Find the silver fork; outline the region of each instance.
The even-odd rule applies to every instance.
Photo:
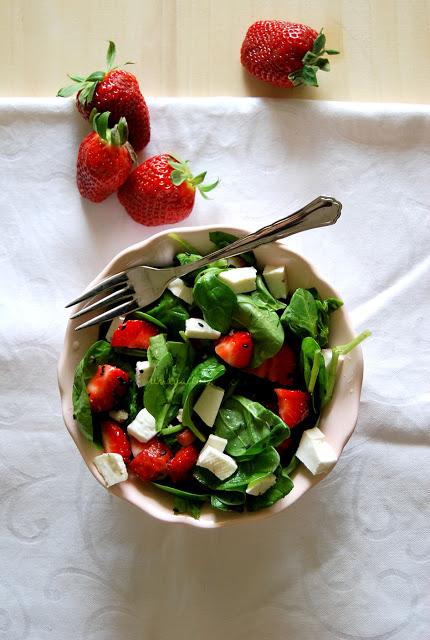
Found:
[[[209,263],[218,259],[231,257],[251,250],[262,244],[274,241],[303,231],[335,224],[340,215],[342,206],[335,198],[320,196],[288,217],[277,221],[241,238],[225,247],[215,251],[190,264],[173,267],[161,268],[139,265],[105,279],[65,306],[69,307],[104,293],[108,294],[93,303],[89,304],[72,315],[71,320],[93,311],[107,308],[109,309],[76,327],[78,330],[110,320],[117,316],[130,313],[148,305],[159,298],[171,280],[180,277],[205,266]]]

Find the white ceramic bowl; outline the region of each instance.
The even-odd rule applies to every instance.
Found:
[[[145,484],[138,480],[130,480],[113,486],[109,491],[123,498],[154,517],[170,523],[182,523],[203,528],[211,528],[260,519],[279,513],[296,501],[309,489],[323,479],[324,475],[312,476],[301,463],[293,474],[294,488],[287,496],[270,507],[257,512],[233,513],[217,511],[206,505],[199,520],[186,515],[175,515],[172,510],[172,497],[149,484]],[[363,370],[362,354],[359,346],[347,356],[338,372],[338,378],[332,400],[322,413],[320,427],[335,450],[339,455],[355,428],[358,412]],[[77,319],[68,323],[63,351],[59,359],[58,375],[64,420],[68,430],[90,470],[103,487],[104,483],[92,460],[101,452],[81,434],[78,424],[73,418],[72,389],[75,368],[88,347],[97,339],[98,328],[90,328],[77,333],[73,330],[81,320]],[[144,263],[156,266],[166,266],[172,264],[174,256],[179,250],[178,244],[168,236],[169,230],[155,235],[144,241],[133,245],[118,254],[94,280],[89,288],[105,277],[140,263]],[[301,257],[287,249],[281,241],[259,247],[255,252],[258,264],[286,264],[290,289],[316,287],[322,297],[333,296],[342,297],[321,279],[311,265]],[[247,234],[247,230],[216,225],[212,226],[179,228],[180,235],[203,253],[208,253],[212,247],[208,236],[209,230],[218,229],[240,235]],[[332,316],[330,339],[331,344],[341,344],[350,341],[354,336],[346,311],[343,306]]]

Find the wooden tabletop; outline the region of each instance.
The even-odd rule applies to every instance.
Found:
[[[0,96],[51,96],[67,82],[66,72],[84,74],[102,67],[108,39],[116,41],[119,62],[135,61],[134,71],[145,95],[196,96],[220,95],[297,97],[342,100],[430,103],[430,0],[252,0],[0,0],[0,49],[1,71]],[[320,87],[289,90],[277,89],[249,77],[240,66],[239,51],[246,29],[254,20],[271,18],[303,22],[317,29],[324,28],[329,46],[342,52],[332,60],[332,71],[327,74],[320,73]]]

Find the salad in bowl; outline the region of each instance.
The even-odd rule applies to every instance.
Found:
[[[285,508],[332,469],[356,422],[363,366],[358,345],[369,333],[353,336],[340,298],[315,273],[310,265],[278,242],[229,259],[221,259],[172,282],[155,304],[74,335],[71,320],[59,371],[65,421],[94,475],[107,487],[157,517],[209,527],[277,512]],[[227,245],[245,232],[218,228],[181,229],[181,236],[165,232],[120,254],[99,278],[138,263],[189,264],[214,249]]]

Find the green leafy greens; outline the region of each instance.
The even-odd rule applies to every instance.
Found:
[[[194,301],[202,311],[205,321],[214,329],[224,333],[228,332],[231,325],[232,316],[237,306],[237,298],[235,293],[225,284],[219,280],[218,275],[222,270],[217,268],[209,268],[200,273],[196,279],[193,290]]]
[[[328,344],[329,329],[329,315],[344,303],[336,298],[328,298],[324,300],[319,299],[318,294],[315,289],[309,289],[298,288],[293,294],[287,307],[281,317],[282,323],[298,336],[303,338],[307,336],[314,338],[322,348]]]
[[[204,386],[209,383],[214,381],[224,375],[226,370],[225,366],[214,357],[209,357],[194,368],[189,377],[186,383],[183,394],[183,406],[182,423],[184,427],[188,427],[200,440],[204,442],[206,438],[201,433],[194,423],[192,417],[193,407],[198,395],[202,391]]]
[[[275,355],[282,348],[284,341],[284,331],[280,320],[276,312],[269,308],[262,307],[253,300],[251,296],[244,294],[237,295],[237,307],[234,311],[232,317],[232,321],[238,325],[246,328],[251,334],[254,341],[254,352],[250,367],[257,367],[265,360]]]
[[[250,459],[259,454],[268,446],[277,446],[289,436],[290,432],[288,427],[281,418],[259,403],[250,400],[242,396],[236,395],[229,398],[224,402],[219,411],[214,427],[216,436],[228,439],[226,453],[233,456],[237,460]]]
[[[167,427],[176,416],[181,406],[183,392],[192,368],[193,356],[192,348],[189,343],[183,343],[167,341],[162,333],[151,338],[148,353],[149,362],[154,369],[150,379],[145,388],[144,397],[144,406],[156,420],[157,431]]]
[[[86,385],[95,373],[99,365],[108,363],[112,357],[112,349],[109,343],[103,340],[101,340],[91,345],[78,365],[75,372],[72,395],[74,416],[77,421],[84,436],[90,441],[94,441],[94,434],[93,421],[88,394],[87,395]]]

